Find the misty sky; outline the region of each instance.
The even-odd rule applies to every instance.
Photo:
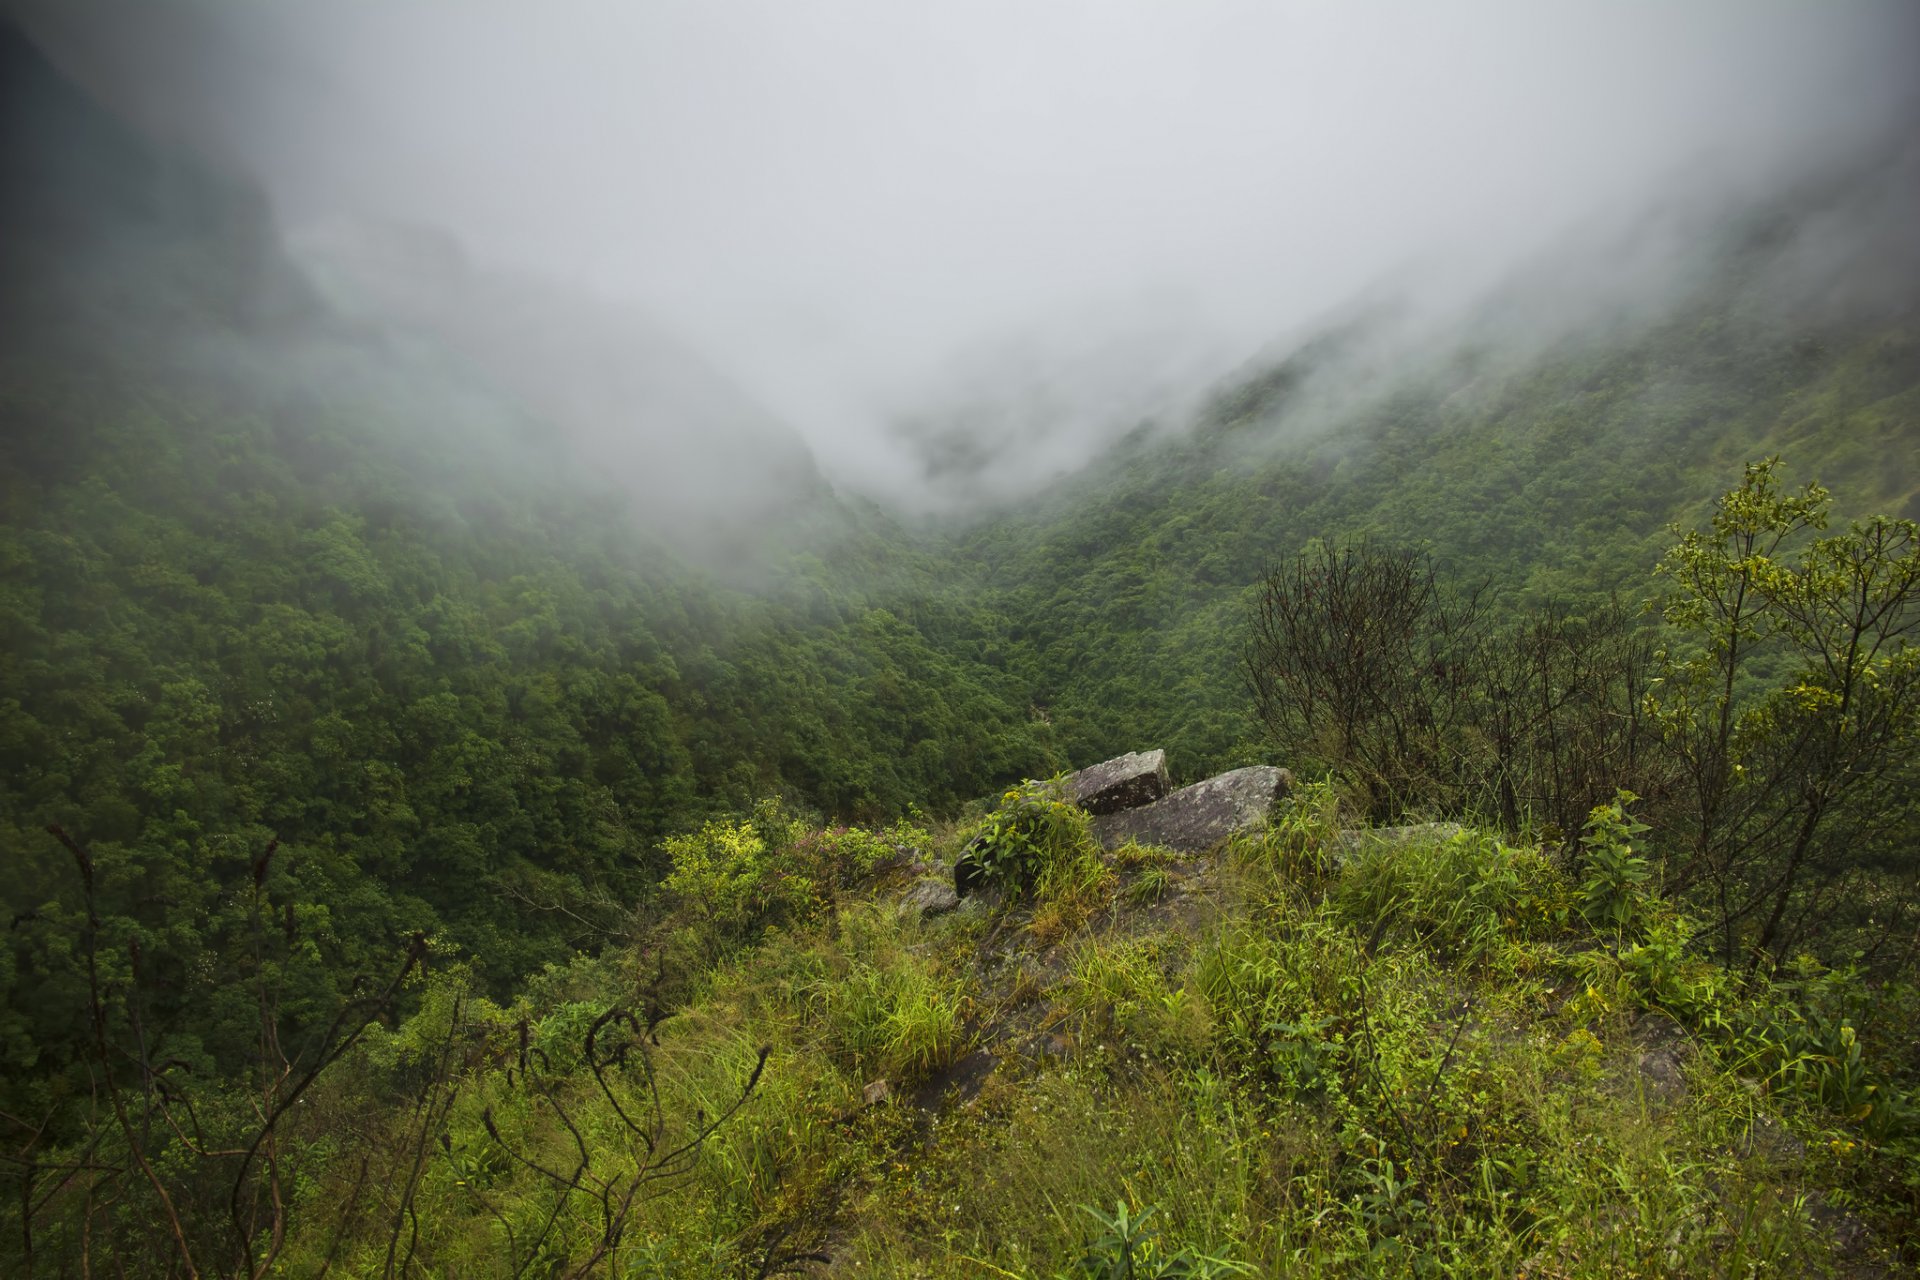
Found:
[[[1406,275],[1463,294],[1582,228],[1627,221],[1655,201],[1698,208],[1763,192],[1911,119],[1920,49],[1920,7],[1908,2],[1423,3],[1043,2],[868,0],[648,3],[158,0],[18,0],[57,57],[150,126],[246,166],[268,187],[288,231],[349,216],[395,219],[449,228],[475,256],[639,305],[805,433],[831,474],[872,483],[907,484],[893,434],[899,423],[1015,400],[1078,427],[1054,443],[1063,458],[1165,394],[1232,367],[1361,292]]]

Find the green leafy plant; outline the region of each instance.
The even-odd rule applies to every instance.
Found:
[[[1629,818],[1627,810],[1637,798],[1631,791],[1621,790],[1613,801],[1593,808],[1581,842],[1586,854],[1586,869],[1581,888],[1583,915],[1596,928],[1608,928],[1620,936],[1632,935],[1644,925],[1646,913],[1645,887],[1652,871],[1648,859],[1635,850],[1634,839],[1651,828]]]
[[[705,932],[709,949],[741,941],[770,918],[811,898],[814,886],[810,880],[787,870],[770,857],[768,844],[751,824],[710,821],[695,832],[665,840],[664,847],[674,863],[664,885]]]
[[[1736,1043],[1746,1050],[1748,1063],[1761,1069],[1771,1086],[1814,1100],[1859,1125],[1870,1136],[1881,1140],[1913,1130],[1917,1111],[1911,1098],[1898,1092],[1866,1056],[1866,1045],[1857,1028],[1871,1015],[1866,1005],[1873,998],[1857,972],[1849,969],[1828,970],[1806,956],[1795,963],[1788,977],[1773,984],[1772,998],[1756,1002],[1736,1036]]]
[[[998,805],[984,818],[968,840],[956,864],[955,879],[963,891],[986,885],[1014,892],[1031,888],[1050,872],[1084,854],[1091,846],[1087,814],[1065,800],[1059,781],[1026,781],[1005,791]]]
[[[1246,1266],[1200,1253],[1188,1247],[1170,1249],[1158,1228],[1147,1225],[1158,1210],[1154,1205],[1136,1213],[1123,1201],[1117,1201],[1111,1215],[1091,1206],[1080,1207],[1094,1221],[1096,1233],[1076,1269],[1062,1275],[1062,1280],[1214,1280],[1221,1276],[1253,1274]]]

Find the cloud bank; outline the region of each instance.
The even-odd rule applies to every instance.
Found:
[[[78,77],[150,128],[243,167],[265,185],[288,232],[360,218],[445,229],[474,259],[645,313],[799,431],[837,481],[929,505],[945,492],[928,467],[958,440],[1020,456],[1012,467],[946,457],[947,468],[1000,488],[1062,469],[1146,417],[1175,415],[1197,389],[1358,296],[1412,280],[1435,315],[1568,244],[1617,244],[1595,229],[1641,226],[1651,210],[1684,210],[1695,228],[1914,123],[1920,14],[1910,3],[1631,2],[1600,5],[1251,2],[736,0],[731,3],[225,3],[218,0],[18,0],[27,24]],[[1605,261],[1562,278],[1609,282]]]

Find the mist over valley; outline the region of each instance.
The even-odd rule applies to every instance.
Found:
[[[0,1270],[12,1275],[1308,1276],[1896,1275],[1920,1265],[1920,985],[1920,16],[1910,4],[1006,4],[226,3],[222,0],[0,0],[0,974]]]

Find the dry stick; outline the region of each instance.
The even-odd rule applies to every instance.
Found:
[[[483,1124],[490,1136],[513,1159],[543,1175],[556,1185],[554,1202],[525,1256],[516,1265],[514,1273],[515,1280],[524,1275],[555,1226],[581,1176],[585,1171],[584,1163],[576,1169],[572,1179],[565,1180],[522,1156],[506,1144],[500,1134],[491,1113],[491,1107],[483,1109]]]
[[[78,1169],[78,1165],[43,1165],[32,1159],[30,1154],[44,1133],[54,1114],[52,1110],[36,1125],[0,1109],[0,1117],[29,1134],[16,1155],[8,1154],[0,1158],[21,1166],[20,1206],[21,1210],[22,1255],[26,1280],[31,1280],[33,1264],[32,1218],[34,1213],[33,1188],[39,1172],[67,1168]],[[56,1189],[68,1179],[63,1179]]]
[[[448,1034],[443,1042],[431,1076],[423,1087],[415,1111],[419,1126],[414,1159],[402,1195],[401,1214],[397,1215],[393,1234],[390,1238],[386,1266],[388,1275],[392,1274],[401,1218],[409,1224],[410,1234],[405,1257],[401,1260],[400,1271],[403,1276],[408,1273],[419,1240],[419,1225],[414,1199],[427,1155],[429,1138],[432,1131],[450,1112],[457,1095],[457,1088],[447,1088],[441,1098],[433,1097],[447,1078],[448,1063],[464,1003],[464,999],[457,999],[449,1019]]]
[[[403,1277],[409,1273],[412,1261],[418,1246],[420,1231],[415,1199],[426,1153],[427,1135],[436,1122],[443,1120],[450,1111],[456,1094],[449,1090],[443,1108],[436,1114],[431,1108],[422,1123],[419,1145],[416,1152],[416,1160],[403,1193],[402,1207],[405,1219],[409,1227],[409,1240],[406,1252],[400,1263],[400,1273]],[[388,1264],[391,1275],[392,1246],[390,1241]]]
[[[1438,1100],[1435,1091],[1451,1063],[1459,1038],[1466,1025],[1474,1003],[1474,997],[1470,996],[1464,1000],[1460,1017],[1446,1050],[1427,1089],[1424,1101],[1426,1110],[1425,1128],[1431,1135],[1434,1115]]]
[[[22,1173],[20,1193],[21,1226],[24,1273],[24,1280],[31,1280],[33,1268],[33,1250],[31,1216],[32,1194],[36,1165],[28,1163]],[[36,1131],[34,1139],[39,1137]]]
[[[738,1096],[728,1108],[710,1121],[697,1113],[695,1131],[692,1137],[637,1172],[621,1201],[616,1221],[587,1260],[568,1274],[569,1280],[583,1280],[617,1244],[626,1219],[641,1188],[651,1183],[680,1176],[690,1167],[692,1158],[707,1139],[741,1110],[757,1090],[771,1047],[762,1046],[758,1051],[756,1064]]]
[[[403,965],[377,999],[369,1003],[370,1011],[361,1023],[329,1048],[324,1049],[312,1068],[276,1103],[241,1160],[230,1197],[230,1213],[243,1241],[247,1239],[240,1212],[241,1195],[253,1158],[272,1134],[278,1121],[317,1079],[319,1075],[353,1047],[380,1011],[390,1008],[394,998],[415,966],[424,957],[426,945],[425,935],[417,932],[412,939]],[[350,1001],[335,1017],[320,1042],[324,1047],[346,1023],[349,1015],[359,1002]]]
[[[57,1168],[63,1171],[63,1176],[34,1203],[31,1210],[31,1217],[38,1217],[67,1187],[80,1173],[88,1172],[108,1174],[117,1177],[127,1172],[124,1165],[99,1164],[82,1160],[59,1166],[39,1166],[43,1168]],[[89,1143],[89,1152],[98,1142],[97,1134]]]
[[[279,842],[274,836],[252,865],[250,931],[253,954],[259,1034],[258,1038],[261,1102],[256,1112],[265,1124],[273,1109],[273,1102],[291,1074],[291,1065],[281,1053],[277,1073],[269,1061],[279,1047],[264,977],[264,931],[262,927],[262,902],[266,877]],[[250,1268],[252,1277],[262,1276],[283,1247],[285,1227],[278,1140],[270,1138],[264,1147],[271,1212],[271,1242],[264,1258]],[[252,1262],[254,1235],[249,1231],[241,1239],[242,1259]],[[258,1191],[250,1198],[256,1217],[258,1210]]]
[[[509,1259],[517,1256],[517,1241],[511,1220],[485,1195],[472,1183],[471,1179],[465,1179],[466,1191],[500,1223],[505,1233],[507,1242],[507,1255]]]
[[[316,1275],[316,1280],[328,1275],[337,1253],[347,1234],[345,1224],[352,1221],[353,1212],[363,1191],[368,1175],[371,1157],[363,1155],[356,1180],[347,1202],[347,1209],[342,1221],[342,1226],[330,1243],[320,1271]]]
[[[105,1010],[100,998],[96,953],[100,925],[94,891],[93,866],[90,855],[56,823],[46,828],[73,856],[81,874],[87,917],[85,954],[90,1013],[102,1071],[106,1078],[107,1092],[114,1113],[136,1162],[159,1198],[189,1277],[197,1279],[199,1274],[172,1199],[148,1160],[140,1142],[136,1137],[111,1073]]]
[[[612,1021],[621,1020],[626,1021],[637,1034],[641,1034],[637,1021],[626,1009],[617,1005],[602,1013],[589,1027],[585,1039],[586,1060],[597,1085],[612,1107],[615,1113],[630,1132],[640,1136],[650,1155],[654,1148],[654,1138],[644,1131],[628,1114],[604,1075],[604,1062],[597,1057],[597,1039],[602,1028]],[[654,1129],[658,1130],[657,1096]]]
[[[778,1247],[791,1235],[795,1228],[791,1223],[780,1228],[767,1238],[762,1260],[755,1274],[755,1280],[768,1280],[772,1276],[792,1273],[798,1270],[798,1264],[813,1262],[830,1265],[833,1257],[823,1251],[778,1253]]]

